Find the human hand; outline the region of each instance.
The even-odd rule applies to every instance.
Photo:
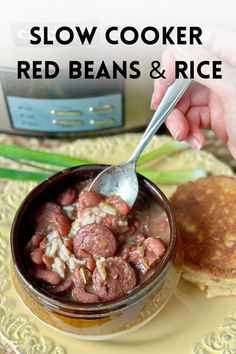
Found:
[[[186,140],[194,149],[201,149],[204,145],[204,137],[200,128],[212,129],[220,139],[226,142],[232,155],[236,160],[236,34],[223,31],[225,32],[216,32],[213,40],[210,49],[202,46],[195,47],[177,46],[173,46],[169,47],[164,51],[162,59],[162,65],[165,70],[165,78],[155,80],[151,104],[151,109],[156,109],[169,85],[174,81],[174,62],[177,60],[186,60],[184,61],[194,60],[195,63],[205,60],[222,60],[222,79],[203,79],[196,75],[195,80],[189,87],[168,117],[166,121],[166,126],[174,138],[179,141]]]

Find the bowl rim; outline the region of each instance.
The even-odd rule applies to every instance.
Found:
[[[93,177],[109,165],[99,164],[88,164],[67,168],[54,174],[39,184],[29,192],[20,205],[16,213],[12,224],[10,237],[11,255],[13,267],[18,276],[31,293],[39,300],[51,308],[56,311],[62,308],[66,311],[77,311],[82,314],[86,315],[92,312],[93,317],[107,311],[119,311],[123,308],[132,305],[141,299],[155,288],[159,281],[163,279],[170,266],[170,262],[174,259],[177,251],[177,228],[173,209],[169,201],[163,192],[153,183],[143,176],[137,173],[139,182],[141,182],[142,187],[146,188],[155,200],[161,202],[160,206],[167,214],[170,231],[170,240],[165,255],[157,265],[155,271],[143,282],[132,290],[131,293],[114,300],[101,302],[92,304],[77,303],[59,296],[54,295],[42,288],[33,279],[24,267],[21,259],[19,250],[16,247],[15,241],[19,232],[20,225],[25,214],[32,203],[39,198],[40,194],[49,188],[61,183],[65,178],[75,178],[77,174],[91,175]]]

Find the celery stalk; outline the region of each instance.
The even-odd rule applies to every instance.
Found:
[[[174,140],[170,142],[162,145],[161,146],[151,150],[151,151],[144,153],[139,157],[138,162],[137,161],[138,166],[142,164],[157,158],[163,157],[182,150],[188,148],[188,146],[186,142],[178,142]]]
[[[169,185],[176,185],[184,183],[188,181],[197,179],[201,177],[205,177],[206,175],[206,171],[202,169],[198,168],[194,169],[186,169],[178,170],[166,171],[146,170],[142,169],[138,169],[138,172],[155,183]]]
[[[44,151],[35,150],[19,146],[4,143],[0,143],[0,155],[6,158],[13,158],[16,160],[31,160],[37,162],[54,165],[58,166],[69,167],[77,165],[89,164],[93,162],[87,160],[81,159],[60,154],[46,152]]]

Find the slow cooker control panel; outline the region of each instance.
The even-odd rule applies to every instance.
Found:
[[[120,127],[123,125],[122,112],[122,95],[120,92],[114,94],[102,96],[88,97],[67,99],[63,98],[63,99],[58,98],[48,99],[8,96],[6,97],[7,101],[13,128],[18,129],[47,132],[68,132],[91,131],[100,129],[104,129]]]

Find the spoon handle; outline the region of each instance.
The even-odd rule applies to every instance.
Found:
[[[165,120],[171,111],[182,96],[192,81],[189,79],[176,79],[169,87],[166,92],[159,105],[155,113],[138,144],[134,152],[128,161],[135,164],[138,158],[144,149],[156,132]]]

